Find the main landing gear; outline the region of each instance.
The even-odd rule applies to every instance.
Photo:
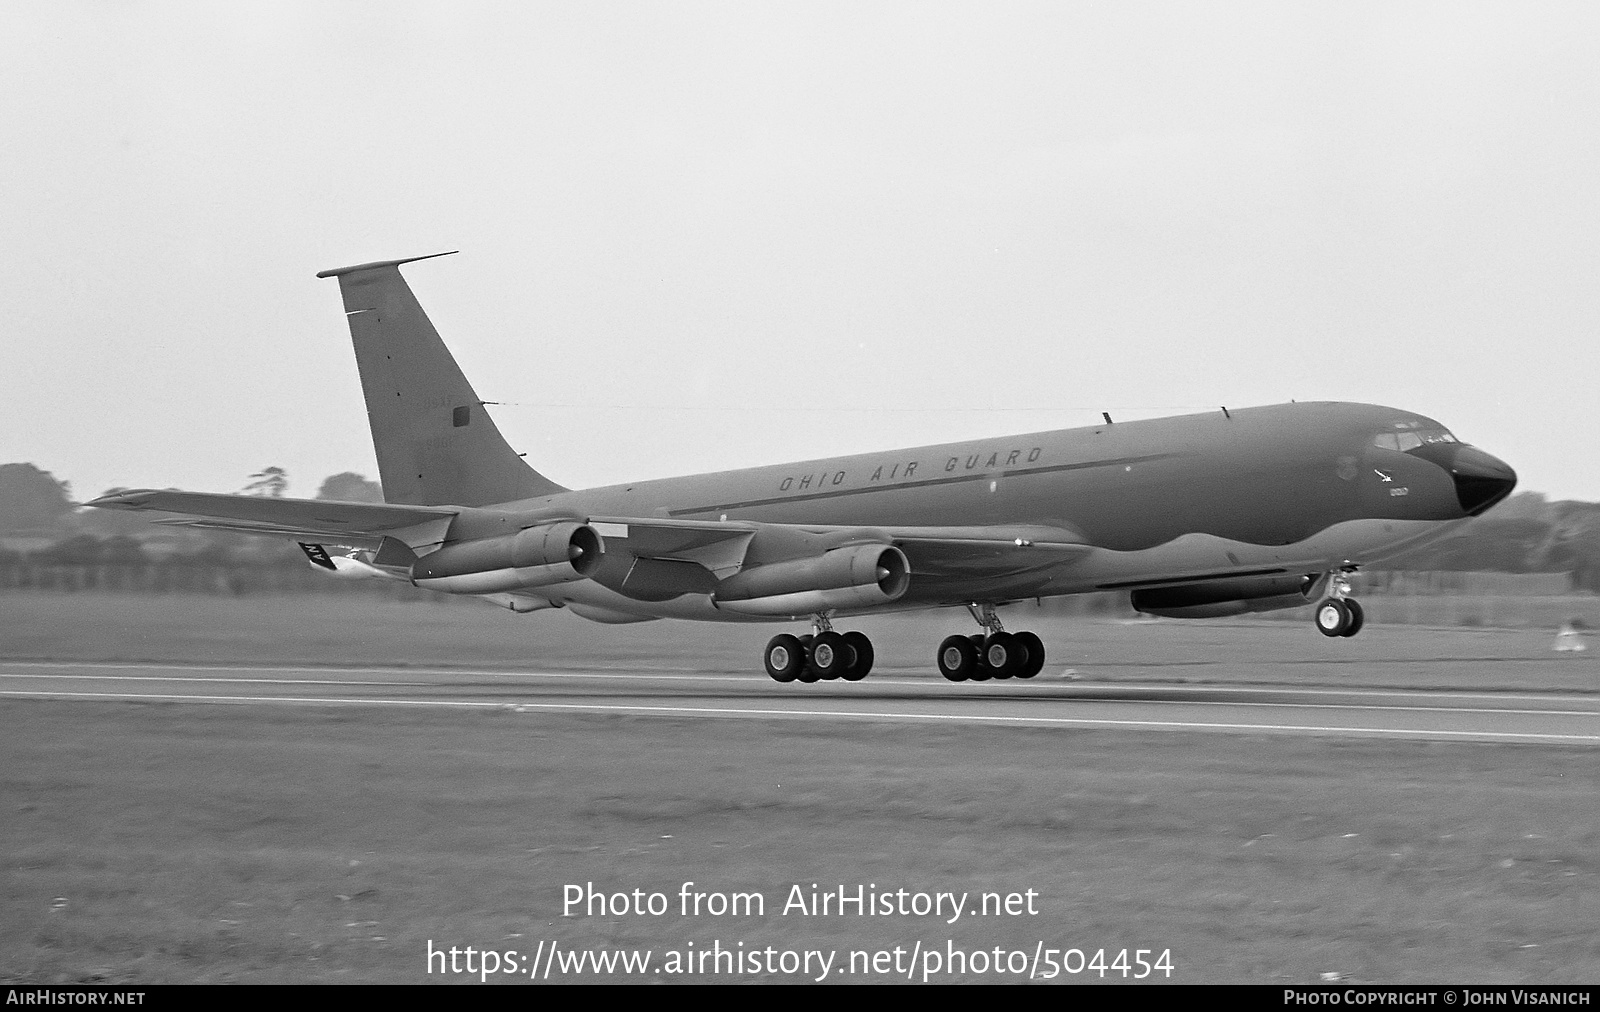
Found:
[[[799,681],[805,683],[836,679],[859,681],[870,673],[875,656],[871,641],[865,634],[855,631],[840,634],[832,629],[831,622],[823,615],[814,620],[817,631],[813,634],[798,637],[790,634],[780,634],[768,642],[764,654],[766,672],[775,680],[781,682]]]
[[[950,681],[986,681],[990,679],[1031,678],[1041,671],[1045,661],[1045,652],[1041,639],[1032,632],[1006,633],[992,604],[967,606],[974,618],[987,632],[983,635],[953,635],[944,640],[938,648],[937,662],[941,674]]]
[[[1358,601],[1347,597],[1352,588],[1342,571],[1330,574],[1330,597],[1318,604],[1314,617],[1317,628],[1326,637],[1355,637],[1364,626],[1364,611]]]
[[[1034,678],[1046,662],[1043,641],[1033,632],[1006,633],[992,604],[968,605],[973,618],[985,629],[985,634],[948,636],[940,645],[937,658],[940,673],[951,682]],[[764,652],[764,667],[775,681],[809,683],[838,679],[856,682],[866,677],[874,663],[874,651],[870,638],[857,631],[842,633],[835,632],[827,616],[814,617],[815,633],[802,636],[781,633],[769,640]]]

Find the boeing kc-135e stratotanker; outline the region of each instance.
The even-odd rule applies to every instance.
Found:
[[[865,678],[874,662],[869,638],[834,626],[852,615],[964,605],[984,634],[951,636],[936,649],[937,668],[951,681],[1033,677],[1045,662],[1038,635],[1004,631],[998,609],[1015,601],[1099,591],[1130,591],[1133,608],[1158,616],[1204,618],[1316,604],[1314,624],[1326,637],[1354,636],[1364,621],[1345,574],[1441,534],[1509,496],[1517,478],[1511,468],[1424,416],[1394,408],[1343,402],[1294,403],[1051,431],[579,490],[566,490],[532,469],[502,436],[397,269],[419,257],[326,270],[317,277],[337,278],[354,344],[386,503],[376,504],[152,490],[125,491],[97,499],[90,506],[174,513],[171,523],[296,538],[312,562],[337,573],[392,578],[444,593],[480,596],[518,613],[563,607],[598,623],[627,623],[669,618],[715,621],[810,621],[813,635],[778,634],[765,647],[765,669],[778,682]]]

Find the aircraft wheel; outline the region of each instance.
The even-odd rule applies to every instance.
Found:
[[[993,672],[986,663],[984,653],[985,637],[980,634],[973,634],[967,637],[972,646],[977,659],[976,664],[969,677],[971,681],[987,681],[993,677]]]
[[[1041,639],[1031,631],[1025,631],[1014,634],[1015,641],[1026,650],[1026,660],[1014,676],[1021,679],[1032,678],[1041,671],[1045,662],[1045,650]]]
[[[847,646],[842,635],[831,631],[818,634],[814,637],[810,646],[810,667],[821,680],[831,680],[839,678],[847,668],[852,658],[853,651]]]
[[[1360,632],[1364,624],[1364,610],[1357,600],[1346,599],[1344,603],[1349,612],[1350,617],[1349,626],[1341,635],[1345,637],[1354,637]]]
[[[806,664],[804,648],[797,637],[789,634],[780,634],[769,641],[765,649],[764,660],[766,670],[770,677],[781,683],[791,682],[802,672]]]
[[[940,672],[948,680],[955,682],[965,681],[972,677],[978,667],[978,652],[967,636],[954,635],[945,639],[940,645],[937,656],[937,661]]]
[[[811,644],[815,637],[811,634],[806,634],[796,637],[802,649],[804,659],[801,670],[797,673],[796,680],[807,684],[816,682],[820,679],[810,664],[811,650]]]
[[[1330,637],[1338,637],[1346,634],[1345,630],[1349,628],[1352,620],[1352,614],[1345,602],[1339,599],[1329,598],[1319,605],[1315,614],[1315,622],[1319,631],[1324,635]]]
[[[1011,678],[1027,660],[1026,650],[1019,645],[1012,633],[998,632],[989,636],[985,642],[983,650],[983,659],[995,679],[1003,680]]]
[[[875,654],[871,641],[866,635],[857,631],[843,633],[843,640],[847,647],[853,650],[854,656],[853,663],[846,668],[842,675],[845,680],[858,681],[866,677],[870,672],[874,662]]]

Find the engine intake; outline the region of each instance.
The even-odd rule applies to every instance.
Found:
[[[587,524],[564,522],[527,528],[516,534],[447,545],[417,561],[411,568],[412,583],[425,589],[462,594],[485,594],[570,582],[586,578],[600,565],[605,547],[600,534]]]
[[[835,610],[862,608],[889,603],[904,595],[910,584],[909,562],[901,550],[891,545],[874,544],[837,548],[816,557],[762,565],[745,570],[719,583],[711,598],[718,609],[744,614],[771,616],[805,615]]]

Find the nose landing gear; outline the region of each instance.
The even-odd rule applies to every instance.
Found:
[[[1314,615],[1314,620],[1319,632],[1328,637],[1355,637],[1364,626],[1364,610],[1357,600],[1346,597],[1352,589],[1343,570],[1330,574],[1330,596],[1319,604]]]

